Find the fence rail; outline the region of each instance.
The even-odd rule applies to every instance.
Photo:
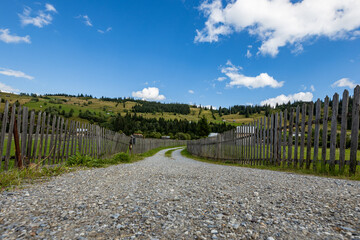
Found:
[[[244,164],[259,164],[284,165],[309,169],[311,168],[315,171],[326,171],[332,173],[336,171],[343,173],[346,167],[350,173],[354,174],[359,163],[359,121],[360,99],[360,85],[354,89],[353,98],[349,99],[349,92],[345,90],[342,97],[341,110],[339,114],[339,95],[335,93],[332,100],[330,109],[328,96],[321,107],[322,103],[319,98],[315,104],[311,102],[302,104],[300,112],[300,106],[259,119],[250,124],[240,126],[217,136],[188,142],[187,149],[192,155],[221,160],[228,160]],[[351,116],[351,131],[347,131],[348,116]],[[349,109],[349,100],[352,100],[352,109]]]
[[[130,137],[92,124],[79,122],[66,119],[43,112],[30,111],[27,107],[17,106],[13,103],[12,107],[6,100],[4,110],[0,117],[0,170],[8,170],[14,167],[28,166],[33,163],[44,165],[50,165],[63,163],[67,161],[69,157],[78,153],[81,154],[99,158],[106,157],[119,152],[126,152],[129,145]],[[177,140],[153,139],[137,139],[133,147],[133,153],[142,153],[158,147],[185,145],[187,141]]]

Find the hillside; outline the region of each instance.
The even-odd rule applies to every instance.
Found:
[[[61,96],[38,96],[21,95],[4,93],[0,93],[0,98],[9,101],[11,104],[17,101],[22,105],[38,111],[56,112],[70,119],[84,122],[88,122],[90,121],[78,116],[87,111],[106,116],[115,116],[119,113],[124,116],[127,113],[133,113],[134,109],[133,108],[137,105],[142,105],[141,101],[130,99],[124,99],[122,103],[89,97]],[[252,122],[253,120],[264,116],[264,112],[249,115],[249,117],[238,114],[229,114],[220,116],[218,110],[211,111],[211,110],[189,105],[190,110],[188,114],[175,113],[171,112],[153,112],[149,113],[143,112],[136,112],[137,115],[149,119],[154,118],[158,119],[162,117],[166,120],[184,120],[197,122],[204,116],[209,122],[221,124],[225,122],[226,124],[237,125],[244,123]],[[0,109],[3,110],[3,104]]]

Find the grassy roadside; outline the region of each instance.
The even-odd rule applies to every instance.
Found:
[[[176,149],[171,149],[165,152],[165,157],[171,158],[172,157],[172,153],[176,150],[181,149],[179,148],[174,148]]]
[[[297,168],[289,167],[286,165],[279,166],[263,165],[255,165],[244,164],[234,163],[226,161],[222,161],[211,159],[196,156],[192,155],[188,152],[186,148],[185,149],[181,151],[181,155],[188,158],[199,161],[207,163],[222,165],[231,166],[243,167],[250,168],[267,170],[293,173],[303,175],[309,175],[325,177],[337,179],[342,179],[360,181],[360,175],[358,171],[357,174],[352,176],[348,176],[347,174],[330,175],[329,173],[313,172],[313,170],[301,169]]]
[[[71,172],[79,170],[103,167],[107,167],[112,165],[136,162],[148,157],[150,157],[154,155],[161,150],[174,147],[160,147],[141,154],[137,154],[119,153],[114,155],[110,158],[102,159],[93,158],[89,156],[77,155],[70,157],[67,163],[62,165],[52,166],[53,167],[48,166],[40,167],[34,163],[27,168],[21,169],[13,169],[9,171],[4,172],[0,172],[0,192],[7,190],[11,190],[21,188],[25,185],[30,184],[47,181],[52,177]]]

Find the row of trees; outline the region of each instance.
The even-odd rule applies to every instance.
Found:
[[[110,118],[103,126],[107,127],[114,131],[122,131],[127,135],[131,134],[135,132],[140,132],[145,134],[145,136],[155,133],[159,133],[162,135],[175,136],[179,133],[189,134],[187,135],[191,137],[188,139],[196,139],[208,136],[210,132],[223,132],[229,130],[233,128],[233,126],[223,123],[219,124],[215,123],[208,123],[207,119],[203,116],[198,122],[192,122],[185,120],[180,120],[176,119],[172,120],[166,120],[163,118],[155,119],[157,118],[145,118],[141,116],[134,114],[127,114],[124,116],[118,114]]]
[[[190,108],[188,104],[180,104],[176,103],[172,104],[165,104],[158,102],[148,102],[146,101],[141,104],[138,104],[133,107],[133,111],[135,112],[142,113],[151,113],[162,112],[177,113],[186,115],[190,113]]]

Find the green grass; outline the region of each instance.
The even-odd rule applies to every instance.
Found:
[[[277,171],[287,172],[304,175],[310,175],[326,177],[339,179],[343,179],[360,181],[360,166],[357,166],[357,170],[355,175],[349,176],[348,171],[348,166],[345,166],[345,170],[344,173],[340,174],[338,165],[336,165],[334,174],[331,174],[326,171],[325,172],[321,171],[321,166],[320,164],[317,166],[318,172],[312,171],[313,167],[311,164],[310,169],[300,168],[299,167],[295,168],[292,166],[288,167],[287,164],[282,164],[281,166],[265,165],[254,165],[237,163],[233,161],[223,161],[201,157],[195,156],[188,152],[186,148],[181,151],[182,156],[199,161],[208,163],[221,165],[232,166],[252,168],[268,170]]]
[[[178,148],[174,148],[176,149],[171,149],[165,152],[165,157],[171,158],[172,157],[172,153],[176,150],[180,149]]]
[[[29,184],[40,182],[47,181],[50,177],[59,175],[73,171],[80,170],[86,168],[93,168],[106,167],[117,164],[132,163],[154,155],[161,150],[173,147],[158,147],[160,148],[153,149],[147,152],[140,154],[136,154],[120,153],[116,154],[109,158],[101,159],[93,158],[89,156],[80,155],[78,154],[70,157],[68,162],[64,164],[53,167],[46,166],[42,167],[36,164],[32,164],[27,168],[20,169],[14,168],[8,171],[0,172],[0,192],[6,190],[10,190],[23,187],[24,185]]]

